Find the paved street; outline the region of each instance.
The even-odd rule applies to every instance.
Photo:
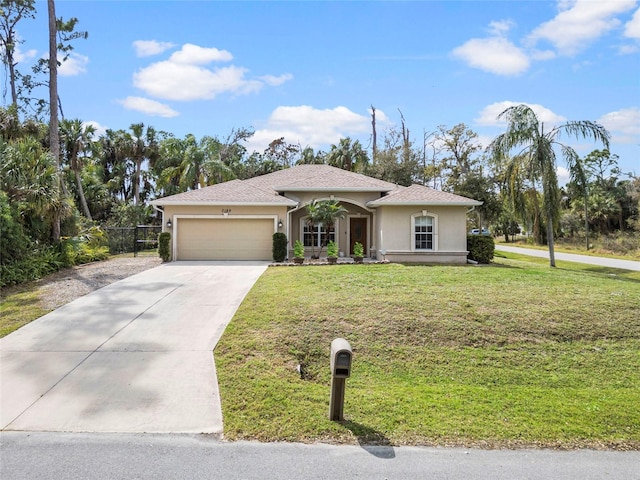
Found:
[[[264,444],[253,442],[226,443],[207,435],[78,434],[5,432],[0,435],[1,466],[0,477],[4,480],[129,479],[252,480],[323,479],[406,480],[429,479],[502,480],[524,479],[533,480],[640,480],[640,452],[521,450],[489,450],[446,448],[333,446],[324,444],[309,445],[284,443]]]
[[[640,262],[636,261],[598,257],[584,255],[555,252],[555,258],[558,260],[595,265],[636,271],[640,271]],[[540,250],[507,246],[505,245],[496,245],[496,250],[549,259],[549,254],[547,250]]]
[[[84,432],[167,432],[222,433],[222,418],[215,367],[212,351],[245,295],[268,266],[266,262],[174,262],[151,269],[110,285],[78,299],[42,317],[0,340],[0,426],[2,430]]]

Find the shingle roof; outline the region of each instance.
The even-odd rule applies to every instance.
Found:
[[[400,188],[379,199],[366,203],[369,206],[400,205],[432,205],[430,206],[445,205],[477,206],[483,203],[466,197],[465,197],[433,189],[425,186],[415,184],[408,187]]]
[[[387,196],[368,202],[367,206],[400,205],[452,205],[469,206],[482,205],[479,201],[417,185],[405,187],[327,165],[301,165],[245,180],[234,180],[154,200],[151,204],[158,205],[176,204],[191,205],[239,204],[250,205],[279,205],[296,206],[297,202],[281,195],[280,192],[295,191],[319,191],[384,192]]]
[[[266,188],[270,188],[280,192],[289,191],[311,191],[334,190],[363,191],[390,191],[396,188],[395,184],[327,165],[300,165],[287,169],[281,170],[245,181]]]
[[[234,180],[222,183],[196,190],[189,191],[155,200],[150,203],[158,205],[174,204],[197,205],[228,204],[263,205],[285,205],[296,206],[297,202],[282,196],[273,190],[266,190],[241,180]]]

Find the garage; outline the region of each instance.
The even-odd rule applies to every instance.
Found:
[[[270,261],[272,257],[272,238],[274,231],[274,220],[270,218],[253,218],[249,219],[229,216],[225,218],[207,219],[197,218],[178,218],[176,228],[176,260],[261,260]]]

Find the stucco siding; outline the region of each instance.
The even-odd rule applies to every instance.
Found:
[[[460,263],[460,256],[466,261],[466,207],[427,207],[403,206],[384,206],[377,209],[379,227],[377,244],[378,252],[385,250],[387,260],[406,261],[432,261],[436,263]],[[435,228],[434,237],[434,249],[429,251],[417,250],[412,247],[412,216],[420,216],[424,213],[428,216],[434,217]],[[456,253],[447,257],[444,253]],[[379,252],[378,258],[383,257]]]

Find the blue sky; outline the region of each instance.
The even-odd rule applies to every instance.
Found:
[[[370,147],[370,105],[377,109],[378,135],[400,123],[400,109],[417,145],[422,145],[424,133],[463,122],[479,134],[484,145],[505,128],[495,117],[510,104],[528,103],[548,125],[568,120],[589,120],[601,122],[612,134],[611,152],[619,155],[622,169],[640,174],[640,2],[635,0],[331,2],[261,2],[57,0],[57,16],[79,18],[79,29],[89,31],[89,40],[76,40],[74,55],[60,70],[59,87],[65,118],[79,118],[103,129],[125,129],[137,121],[182,137],[187,134],[227,136],[232,128],[251,127],[257,131],[247,148],[261,150],[272,140],[283,136],[287,142],[325,149],[347,135]],[[37,1],[38,18],[21,22],[18,29],[22,40],[19,69],[24,70],[47,51],[46,1]],[[601,145],[582,141],[578,143],[570,142],[582,156]],[[6,82],[4,71],[0,78],[4,90]]]

